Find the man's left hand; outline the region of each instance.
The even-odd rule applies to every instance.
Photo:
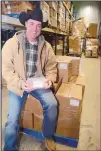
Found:
[[[52,85],[52,81],[47,79],[46,79],[44,83],[44,88],[47,89],[51,87]]]

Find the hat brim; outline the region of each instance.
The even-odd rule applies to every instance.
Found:
[[[21,24],[25,26],[25,22],[30,19],[30,17],[26,12],[22,12],[19,16],[19,20]],[[48,21],[44,22],[42,22],[42,28],[44,28],[48,26]]]

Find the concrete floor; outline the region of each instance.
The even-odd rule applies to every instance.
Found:
[[[86,86],[83,103],[83,108],[81,121],[80,136],[79,141],[78,148],[76,149],[62,145],[57,144],[57,150],[97,150],[101,150],[100,137],[100,62],[101,58],[95,59],[97,58],[88,58],[82,57],[82,70],[84,74],[86,77]],[[22,135],[20,139],[20,145],[19,150],[41,150],[40,148],[41,142],[30,137],[26,135]],[[4,144],[3,138],[4,132],[4,126],[7,118],[8,102],[7,90],[3,88],[2,93],[2,116],[2,148]]]

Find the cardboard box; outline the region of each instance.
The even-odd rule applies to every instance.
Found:
[[[9,3],[9,7],[7,4],[3,3],[2,4],[3,8],[2,6],[2,13],[5,14],[9,14],[13,13],[16,14],[14,13],[18,14],[22,12],[23,11],[27,12],[27,10],[32,10],[37,6],[35,5],[30,4],[32,3],[26,2],[13,2],[9,1],[8,5]],[[8,8],[7,9],[7,7],[8,7]]]
[[[66,33],[69,34],[69,21],[66,21]]]
[[[70,76],[71,78],[72,72],[72,64],[71,63],[72,59],[67,57],[68,56],[56,56],[56,59],[58,63],[58,79],[62,78],[62,82],[64,83],[68,83]]]
[[[68,9],[72,8],[71,7],[71,2],[69,1],[65,1],[65,3]]]
[[[92,55],[92,51],[90,50],[86,50],[86,55],[87,57],[91,57]]]
[[[62,84],[58,90],[56,94],[56,97],[59,103],[59,111],[67,108],[69,112],[70,110],[72,114],[72,110],[76,111],[76,113],[77,117],[75,118],[78,118],[79,110],[80,107],[82,103],[82,92],[83,94],[82,89],[82,87],[80,85],[72,84]],[[69,115],[65,115],[65,117],[67,116]]]
[[[32,113],[33,113],[38,116],[42,116],[43,114],[43,109],[41,104],[39,100],[34,97],[33,98],[30,94],[29,96],[24,105],[24,106],[23,110],[28,111]],[[57,82],[59,83],[54,83],[53,86],[53,90],[54,94],[57,92],[62,82],[62,79],[61,79]]]
[[[89,46],[98,46],[99,44],[99,43],[98,39],[88,38],[86,40],[86,45]]]
[[[98,46],[92,46],[92,54],[93,52],[97,53],[98,49]]]
[[[84,19],[80,19],[78,20],[77,20],[73,22],[72,35],[74,36],[78,36],[82,38],[86,37],[85,36],[86,31],[86,27],[84,21]]]
[[[38,131],[42,131],[43,120],[43,116],[40,116],[34,115],[34,130]]]
[[[82,86],[83,93],[82,94],[84,95],[85,86],[86,84],[86,80],[85,76],[72,76],[70,79],[68,84],[74,84]]]
[[[57,28],[57,19],[53,17],[51,17],[50,20],[50,25],[53,27]]]
[[[81,39],[79,37],[75,36],[70,36],[69,39],[69,52],[71,53],[75,53],[73,54],[77,53],[80,53],[81,51]]]
[[[75,57],[67,56],[64,58],[71,59],[72,72],[72,76],[78,76],[79,75],[79,71],[80,61],[80,57]],[[70,79],[69,80],[70,82]]]
[[[56,134],[62,136],[64,136],[72,138],[77,138],[78,140],[79,136],[80,125],[80,121],[74,118],[70,119],[65,119],[58,121],[60,120],[57,121]],[[38,131],[42,131],[43,119],[43,117],[39,117],[34,115],[34,130]]]
[[[53,90],[54,94],[57,92],[62,83],[62,78],[60,79],[59,80],[57,83],[53,83]]]
[[[78,77],[79,76],[71,76],[70,80],[69,78],[69,83],[67,84],[74,84],[76,81]]]
[[[90,23],[88,27],[87,33],[87,37],[96,38],[97,36],[97,30],[98,24],[94,23]]]
[[[62,77],[61,78],[63,77],[63,83],[68,83],[71,76],[75,76],[79,75],[79,71],[80,61],[80,57],[76,57],[62,56],[56,56],[56,59],[58,63],[58,77]],[[61,64],[63,68],[65,65],[66,67],[66,63],[68,67],[67,69],[61,69]]]
[[[78,76],[79,74],[80,61],[80,57],[73,57],[72,60],[72,76]]]
[[[71,118],[73,119],[64,119],[60,121],[58,121],[56,130],[56,134],[62,136],[64,136],[77,139],[79,138],[80,125],[80,121],[77,120],[77,119]]]
[[[43,14],[43,18],[44,22],[48,19],[49,25],[51,21],[50,20],[50,10],[49,5],[45,2],[40,2],[40,7],[42,10]]]
[[[98,52],[92,52],[92,57],[98,57]]]
[[[52,8],[50,8],[50,17],[54,17],[57,21],[57,11],[56,11]]]
[[[92,45],[97,45],[98,47],[99,43],[98,39],[90,39]]]
[[[51,8],[53,8],[56,12],[58,8],[58,4],[59,3],[55,2],[51,1],[53,2],[48,2],[48,3],[50,7]]]
[[[19,123],[20,121],[20,126],[24,128],[34,129],[33,128],[34,117],[32,113],[27,111],[22,111],[20,120]]]
[[[76,82],[74,82],[78,85],[82,86],[83,91],[82,96],[84,95],[85,86],[86,84],[86,80],[85,76],[78,76]]]

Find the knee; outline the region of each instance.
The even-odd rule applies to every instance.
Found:
[[[46,110],[53,109],[57,109],[57,102],[58,101],[54,100],[49,102],[45,104],[44,103],[43,109]]]

